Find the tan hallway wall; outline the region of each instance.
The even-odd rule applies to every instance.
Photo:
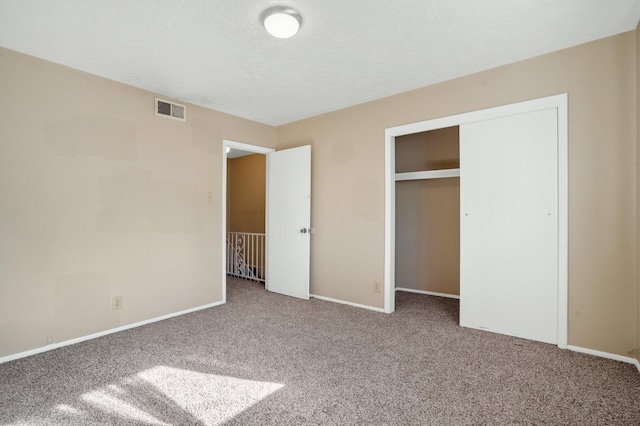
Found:
[[[265,203],[266,181],[266,156],[261,154],[256,154],[227,160],[227,180],[228,202],[227,230],[235,232],[265,233]]]
[[[275,145],[275,128],[188,104],[187,123],[154,116],[154,94],[5,49],[0,49],[0,266],[0,357],[44,346],[48,336],[59,342],[221,300],[222,254],[222,138],[270,147]],[[111,296],[123,295],[123,309],[111,311]],[[206,192],[213,192],[213,203],[206,203]]]
[[[635,88],[636,35],[634,31],[383,99],[289,124],[277,128],[277,149],[312,144],[312,219],[316,232],[312,239],[311,293],[377,307],[383,307],[383,294],[373,292],[373,281],[383,281],[384,243],[384,128],[567,92],[569,101],[569,344],[627,356],[636,344],[636,237],[635,188]]]
[[[460,183],[459,178],[447,178],[396,182],[396,287],[455,295],[459,295],[460,273]],[[407,135],[396,138],[395,149],[396,173],[454,168],[459,168],[459,126]]]

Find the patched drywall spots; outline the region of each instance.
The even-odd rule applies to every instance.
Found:
[[[355,145],[351,140],[337,142],[331,145],[331,154],[332,162],[336,165],[340,166],[345,164],[356,158],[356,149]]]
[[[203,208],[205,200],[204,194],[197,185],[181,182],[155,179],[152,173],[136,169],[115,169],[112,177],[100,179],[101,196],[103,207],[97,218],[97,231],[104,233],[156,233],[199,234],[203,226]]]
[[[382,197],[379,182],[374,179],[361,178],[354,184],[351,190],[351,204],[353,217],[362,219],[368,221],[376,221],[379,217],[379,201]]]
[[[136,124],[104,116],[89,116],[73,115],[62,120],[46,123],[43,129],[48,145],[52,147],[55,155],[68,156],[91,156],[114,160],[133,161],[137,159],[137,128]]]
[[[114,321],[111,308],[110,278],[108,274],[89,273],[76,275],[60,276],[56,278],[55,289],[55,316],[58,328],[56,340],[63,341],[74,337],[86,335],[111,328]]]
[[[222,129],[219,125],[198,119],[193,121],[192,130],[192,146],[207,152],[214,153],[221,151]]]

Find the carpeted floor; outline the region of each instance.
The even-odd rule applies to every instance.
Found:
[[[559,349],[551,345],[458,327],[458,301],[406,293],[397,293],[397,313],[387,315],[318,300],[303,301],[267,292],[258,284],[230,278],[227,304],[0,365],[0,424],[25,425],[91,424],[254,425],[349,424],[441,425],[473,424],[640,425],[640,374],[634,366]]]

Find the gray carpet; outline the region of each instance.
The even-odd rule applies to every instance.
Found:
[[[458,327],[458,301],[398,292],[396,313],[387,315],[317,300],[303,301],[266,292],[260,284],[230,278],[227,304],[0,365],[0,423],[20,425],[152,424],[197,425],[403,424],[412,425],[507,424],[640,425],[640,374],[634,366],[559,349],[550,345]]]

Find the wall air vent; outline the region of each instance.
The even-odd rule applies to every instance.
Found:
[[[186,106],[184,105],[158,98],[155,98],[155,116],[162,116],[182,121],[186,121]]]

